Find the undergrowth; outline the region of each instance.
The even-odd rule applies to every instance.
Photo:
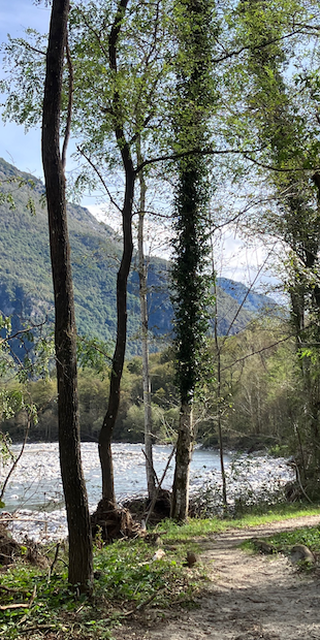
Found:
[[[23,555],[0,573],[0,637],[9,640],[30,638],[37,640],[44,637],[55,640],[111,639],[113,627],[138,612],[143,612],[152,608],[158,617],[165,616],[165,611],[172,606],[192,607],[196,597],[204,587],[206,576],[205,569],[200,562],[189,568],[186,564],[187,551],[198,551],[202,540],[210,535],[235,527],[248,527],[263,523],[319,513],[319,509],[296,505],[279,505],[265,514],[249,514],[237,519],[193,519],[181,526],[171,521],[164,521],[154,529],[160,539],[162,545],[150,544],[145,540],[119,541],[107,546],[97,543],[94,555],[95,576],[92,596],[79,596],[67,584],[67,560],[66,551],[61,551],[51,576],[49,569],[31,565]],[[315,551],[320,550],[320,535],[317,528],[288,533],[278,534],[272,538],[272,543],[281,547],[301,541]],[[44,547],[41,552],[49,558],[48,567],[53,560],[55,549],[51,547],[50,551]],[[158,543],[156,534],[152,539]]]
[[[179,545],[176,549],[166,550],[161,560],[154,559],[157,548],[140,539],[133,541],[119,541],[100,549],[95,549],[94,559],[95,577],[93,591],[91,597],[79,596],[68,586],[65,559],[61,558],[57,572],[49,578],[48,571],[34,567],[20,559],[1,575],[0,584],[0,595],[2,607],[7,607],[0,611],[0,637],[5,639],[24,638],[32,632],[41,633],[54,632],[54,638],[73,639],[96,638],[103,639],[111,638],[112,628],[122,620],[147,606],[155,606],[160,610],[173,605],[190,606],[204,578],[204,573],[201,567],[192,570],[185,566],[186,552],[184,545]],[[11,609],[8,605],[29,605]],[[196,545],[189,545],[188,549],[194,549]]]

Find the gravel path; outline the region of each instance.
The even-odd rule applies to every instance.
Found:
[[[244,540],[256,536],[266,536],[279,531],[290,530],[304,526],[314,526],[320,523],[320,515],[293,519],[242,530],[232,530],[208,539],[201,545],[203,550],[199,561],[204,563],[208,570],[209,580],[205,593],[199,601],[199,607],[190,611],[178,611],[166,614],[164,620],[160,621],[156,611],[151,609],[143,621],[136,620],[116,631],[114,636],[118,640],[295,640],[320,640],[320,579],[317,570],[311,575],[298,573],[289,560],[280,555],[275,557],[249,554],[239,549],[238,545]]]

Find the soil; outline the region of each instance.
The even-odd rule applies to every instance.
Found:
[[[245,540],[254,537],[265,537],[279,531],[290,530],[304,526],[316,526],[320,521],[320,515],[284,521],[242,530],[230,530],[201,542],[202,549],[198,560],[206,566],[209,578],[204,591],[193,609],[184,609],[180,607],[173,611],[160,611],[150,605],[141,614],[113,632],[115,640],[298,640],[320,640],[320,569],[316,568],[312,573],[303,573],[285,557],[281,555],[255,555],[239,549],[239,545]],[[191,572],[195,569],[186,567],[186,571]]]

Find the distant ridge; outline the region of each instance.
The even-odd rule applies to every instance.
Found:
[[[0,159],[0,188],[12,192],[15,203],[14,210],[7,204],[0,205],[0,311],[7,315],[12,315],[16,328],[25,318],[37,319],[46,315],[53,320],[53,300],[46,210],[43,205],[44,186],[41,181]],[[79,333],[113,342],[116,328],[116,279],[117,265],[121,252],[121,245],[110,227],[98,221],[87,209],[77,205],[68,204],[68,213],[77,325]],[[148,278],[149,292],[148,299],[150,318],[150,333],[153,337],[153,349],[161,348],[168,340],[172,330],[172,309],[168,287],[170,263],[160,258],[151,258]],[[243,284],[224,278],[218,278],[218,330],[220,335],[225,334],[248,290]],[[140,352],[140,317],[138,291],[138,275],[135,269],[136,258],[134,258],[128,289],[128,356]],[[232,334],[240,331],[248,324],[255,314],[267,306],[274,307],[276,303],[266,296],[250,291],[231,330]],[[21,177],[34,180],[34,190],[14,182],[8,185],[5,180]],[[34,200],[36,213],[32,215],[26,208],[30,194]]]

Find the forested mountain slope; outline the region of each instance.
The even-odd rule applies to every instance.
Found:
[[[7,203],[0,205],[0,309],[4,314],[13,316],[16,328],[25,319],[31,318],[36,321],[45,317],[53,319],[53,300],[46,210],[43,201],[44,186],[40,181],[20,171],[0,158],[0,186],[3,191],[10,191],[14,199],[14,209]],[[69,203],[68,212],[78,333],[84,335],[95,336],[107,341],[114,340],[116,324],[116,274],[121,247],[112,229],[103,223],[99,223],[86,208]],[[148,280],[149,286],[150,331],[155,337],[154,349],[161,346],[172,330],[172,310],[168,285],[170,263],[162,259],[151,258]],[[245,286],[222,277],[218,282],[218,325],[220,334],[225,334],[247,290]],[[134,258],[129,285],[128,300],[128,353],[139,353],[139,313],[138,280]],[[246,326],[254,314],[268,304],[272,307],[274,301],[251,291],[234,324],[231,333],[237,332]],[[18,183],[21,178],[33,181],[33,188]],[[35,213],[28,210],[27,203],[31,196],[35,206]]]

